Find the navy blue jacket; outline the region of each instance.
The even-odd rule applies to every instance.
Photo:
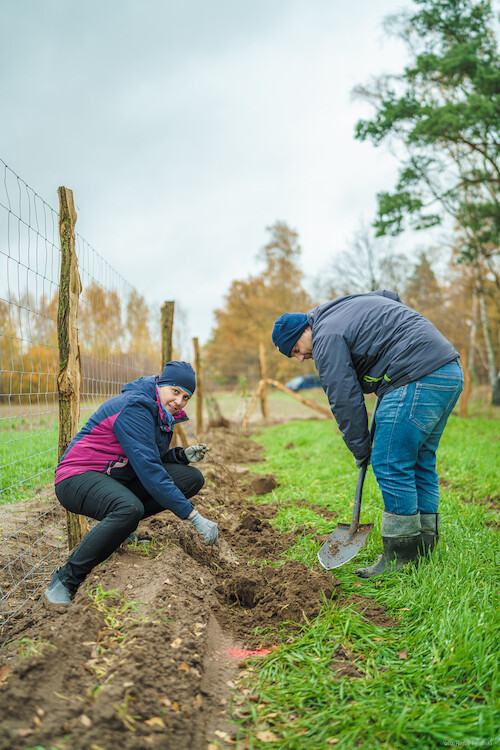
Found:
[[[370,442],[364,394],[373,392],[381,397],[388,392],[425,376],[459,356],[456,350],[428,319],[404,304],[395,292],[381,290],[371,293],[344,296],[316,307],[306,315],[312,330],[313,356],[321,384],[328,397],[331,409],[348,447],[358,460],[370,454]]]
[[[188,420],[182,409],[173,416],[166,410],[160,400],[157,384],[158,377],[150,376],[125,384],[120,395],[114,397],[102,404],[73,439],[62,457],[56,470],[55,484],[68,477],[91,471],[105,473],[124,484],[137,477],[150,495],[163,507],[170,510],[181,519],[186,518],[195,507],[183,494],[163,467],[163,463],[185,463],[177,459],[176,449],[170,449],[174,423]]]

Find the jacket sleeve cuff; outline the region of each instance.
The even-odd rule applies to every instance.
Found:
[[[189,463],[185,455],[184,449],[181,447],[174,447],[168,451],[164,459],[166,463],[178,463],[188,465]]]

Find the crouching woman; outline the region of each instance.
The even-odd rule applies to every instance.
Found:
[[[208,546],[214,544],[219,536],[217,524],[201,516],[190,500],[203,487],[204,479],[198,468],[190,465],[201,460],[209,449],[204,443],[183,449],[179,447],[170,448],[174,424],[188,420],[183,408],[194,393],[196,385],[195,373],[189,362],[171,361],[166,364],[160,376],[142,377],[124,386],[121,393],[102,404],[73,439],[60,461],[55,474],[55,490],[58,500],[66,510],[96,519],[99,523],[91,529],[70,555],[63,566],[57,570],[44,594],[44,602],[49,608],[64,609],[70,605],[75,592],[94,567],[106,559],[126,540],[134,540],[134,532],[140,520],[168,510],[180,518],[190,521]]]

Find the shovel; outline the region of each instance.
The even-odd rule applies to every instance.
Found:
[[[320,564],[328,570],[339,567],[353,558],[365,543],[368,536],[373,527],[373,523],[363,524],[359,523],[363,487],[369,460],[367,459],[360,468],[356,485],[352,518],[351,524],[339,523],[335,529],[317,553]],[[369,429],[370,439],[372,443],[375,429],[375,416],[379,403],[379,398],[377,397],[371,419]]]

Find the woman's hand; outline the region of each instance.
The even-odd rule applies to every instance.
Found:
[[[208,451],[210,450],[209,446],[203,443],[202,443],[191,446],[184,449],[184,453],[189,463],[195,463],[203,459]]]
[[[217,524],[203,517],[198,511],[195,511],[188,516],[188,520],[192,523],[195,528],[204,538],[207,545],[212,545],[218,540],[218,528]]]

